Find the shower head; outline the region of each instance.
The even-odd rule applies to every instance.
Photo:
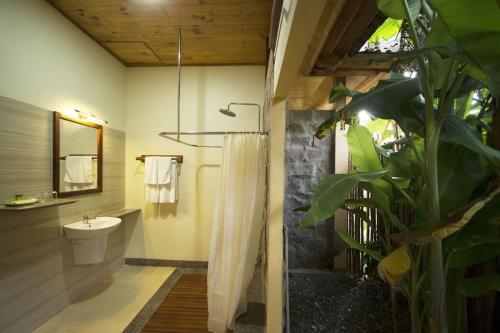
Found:
[[[258,113],[258,129],[260,133],[261,127],[261,108],[259,104],[253,103],[236,103],[232,102],[228,104],[227,108],[223,108],[219,109],[219,112],[227,116],[231,117],[235,117],[238,115],[229,109],[234,105],[245,106],[253,106],[257,107]]]
[[[219,112],[227,116],[232,117],[236,117],[236,114],[228,109],[219,109]]]

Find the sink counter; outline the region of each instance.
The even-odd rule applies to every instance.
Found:
[[[107,213],[97,215],[100,217],[104,216],[113,217],[122,217],[131,214],[137,213],[141,211],[141,209],[131,208],[126,208],[122,209],[114,211]]]

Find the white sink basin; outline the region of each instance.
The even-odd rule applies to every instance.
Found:
[[[94,219],[90,219],[88,223],[81,221],[70,224],[64,226],[66,237],[69,239],[86,239],[99,238],[103,236],[107,235],[117,228],[121,222],[121,218],[109,217],[98,217]]]
[[[72,240],[74,261],[76,265],[96,264],[103,262],[107,248],[107,236],[118,227],[121,222],[121,219],[112,217],[98,217],[94,219],[90,219],[88,223],[81,221],[70,224],[64,226],[64,230],[67,238]]]

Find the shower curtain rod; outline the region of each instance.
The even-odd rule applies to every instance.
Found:
[[[179,143],[189,146],[193,147],[202,148],[222,148],[222,145],[200,145],[194,144],[184,141],[179,138],[172,137],[169,135],[177,135],[178,137],[181,135],[215,135],[238,134],[255,134],[268,135],[268,132],[264,131],[202,131],[200,132],[161,132],[159,135],[164,138]]]
[[[175,135],[216,135],[235,134],[257,134],[268,135],[268,131],[194,131],[196,132],[188,131],[173,131],[171,132],[162,132],[159,134],[160,136]]]
[[[252,103],[230,103],[228,106],[228,111],[231,104],[240,105],[254,105],[258,106],[259,110],[259,131],[204,131],[198,132],[180,131],[180,104],[181,72],[182,47],[182,31],[179,26],[178,33],[178,53],[177,76],[177,131],[167,132],[162,132],[158,135],[169,140],[189,146],[194,147],[219,148],[223,147],[219,145],[200,145],[194,144],[181,140],[180,137],[182,135],[214,135],[237,134],[257,134],[268,135],[268,133],[260,131],[260,105]],[[169,136],[171,135],[177,136],[175,137],[177,138]]]

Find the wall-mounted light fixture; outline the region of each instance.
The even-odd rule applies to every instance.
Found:
[[[102,125],[108,124],[108,121],[99,118],[92,114],[82,111],[75,109],[67,109],[62,111],[62,113],[69,117],[77,119],[83,121],[90,122],[95,124]]]

